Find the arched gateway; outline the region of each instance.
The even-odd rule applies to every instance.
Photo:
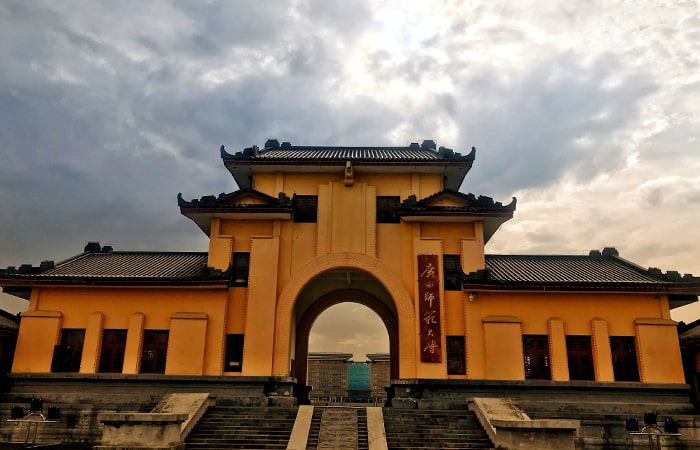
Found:
[[[231,155],[221,147],[221,158],[240,188],[235,192],[186,201],[178,194],[179,208],[210,238],[207,252],[124,252],[92,243],[80,254],[56,264],[47,260],[38,267],[22,266],[0,271],[0,285],[7,292],[29,300],[28,310],[23,313],[10,377],[23,382],[74,383],[80,394],[93,387],[97,395],[109,383],[148,381],[148,394],[177,385],[178,389],[273,402],[280,399],[293,404],[290,385],[304,381],[309,328],[320,312],[336,302],[351,301],[366,305],[380,316],[389,333],[394,394],[420,397],[424,405],[431,394],[465,404],[454,391],[528,386],[532,378],[563,382],[587,380],[572,386],[590,393],[599,384],[626,381],[636,397],[643,385],[682,385],[684,380],[675,322],[670,319],[670,309],[696,300],[700,287],[699,278],[642,269],[620,258],[612,247],[585,255],[485,255],[483,246],[515,212],[515,200],[508,205],[458,190],[474,161],[475,151],[463,155],[429,141],[402,147],[310,147],[269,140],[262,150],[256,146]],[[144,392],[133,391],[134,401],[141,401]],[[403,403],[416,406],[414,397]]]
[[[390,368],[391,378],[399,378],[398,365],[399,342],[398,333],[398,320],[395,312],[376,297],[362,290],[346,289],[341,289],[326,294],[314,302],[304,313],[297,323],[296,328],[296,341],[293,361],[292,376],[296,378],[299,384],[307,384],[308,348],[309,338],[312,327],[318,317],[329,308],[340,303],[348,302],[360,304],[367,307],[379,316],[388,333],[390,346]]]
[[[389,333],[390,345],[392,377],[415,377],[415,317],[413,303],[411,297],[395,274],[375,258],[352,253],[340,253],[317,258],[302,268],[282,292],[278,301],[275,317],[275,333],[273,375],[287,375],[292,355],[292,344],[296,339],[296,366],[295,375],[301,379],[305,379],[305,357],[308,346],[308,334],[315,318],[324,310],[334,304],[346,301],[353,301],[367,306],[380,316]],[[322,274],[343,269],[358,269],[373,276],[389,294],[391,304],[385,300],[383,303],[377,296],[365,291],[354,289],[339,289],[325,294],[294,314],[300,295],[305,288]],[[291,335],[295,328],[296,336]]]

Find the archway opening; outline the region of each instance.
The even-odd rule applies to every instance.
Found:
[[[306,384],[311,387],[310,397],[314,404],[334,404],[340,402],[382,404],[386,398],[386,392],[384,388],[390,384],[390,343],[387,329],[378,314],[360,303],[344,302],[329,307],[320,314],[312,325],[309,335],[309,347]]]
[[[389,354],[381,364],[388,369],[389,380],[398,377],[399,362],[398,357],[399,352],[398,325],[397,313],[390,298],[380,291],[372,292],[363,289],[343,288],[330,290],[321,295],[298,302],[299,309],[296,322],[293,367],[292,374],[296,377],[300,388],[307,386],[309,339],[312,327],[321,314],[333,306],[346,303],[364,306],[377,316],[384,329],[388,339]],[[299,392],[298,397],[300,401],[305,402],[306,395]],[[354,357],[354,351],[348,355],[347,361]],[[383,385],[376,388],[383,391]]]

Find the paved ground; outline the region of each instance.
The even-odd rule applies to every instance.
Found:
[[[337,409],[328,409],[323,411],[321,419],[321,430],[319,436],[318,449],[353,450],[357,450],[357,412],[351,409],[339,408]]]

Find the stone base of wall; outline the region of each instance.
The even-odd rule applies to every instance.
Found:
[[[24,442],[27,425],[7,421],[12,405],[23,406],[28,413],[31,398],[43,398],[45,412],[50,405],[62,408],[59,422],[42,424],[37,429],[36,442],[44,444],[63,443],[86,444],[96,444],[100,442],[103,428],[96,418],[99,412],[149,412],[167,393],[187,393],[206,392],[215,397],[217,405],[246,406],[295,406],[293,387],[296,379],[287,377],[228,377],[98,374],[9,374],[7,379],[10,391],[0,394],[0,442]]]
[[[684,384],[610,383],[577,381],[571,382],[559,382],[535,380],[529,381],[453,380],[414,379],[392,380],[389,390],[390,406],[404,407],[414,402],[417,409],[463,409],[467,407],[466,401],[476,397],[514,398],[526,412],[547,413],[621,414],[641,413],[651,410],[671,414],[693,414],[694,410],[689,398],[690,392],[689,386]]]
[[[580,427],[575,438],[575,448],[589,450],[646,448],[643,439],[626,433],[624,421],[625,417],[636,417],[643,423],[644,412],[657,411],[659,418],[659,425],[663,430],[663,421],[668,417],[673,417],[679,424],[681,437],[662,437],[663,448],[700,448],[700,419],[690,401],[690,390],[687,385],[677,384],[518,381],[401,379],[393,380],[388,392],[391,399],[387,406],[399,408],[434,409],[466,409],[469,401],[478,398],[506,398],[512,400],[534,420],[558,419],[580,421]]]

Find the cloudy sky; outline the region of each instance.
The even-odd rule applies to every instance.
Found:
[[[275,137],[299,145],[403,145],[428,138],[461,152],[477,147],[476,161],[461,190],[507,202],[518,197],[516,217],[502,227],[486,248],[489,253],[583,253],[614,245],[624,257],[639,264],[700,275],[700,17],[698,1],[403,1],[355,0],[110,2],[3,0],[0,11],[0,267],[62,259],[79,253],[89,239],[123,250],[206,250],[206,236],[177,209],[176,193],[188,199],[237,189],[221,162],[218,149],[224,143],[231,152]],[[387,350],[386,335],[377,319],[352,321],[340,306],[320,318],[312,334],[312,350],[363,352]],[[674,312],[674,319],[688,321],[700,318],[699,305]],[[2,293],[0,306],[14,312],[26,305]]]

